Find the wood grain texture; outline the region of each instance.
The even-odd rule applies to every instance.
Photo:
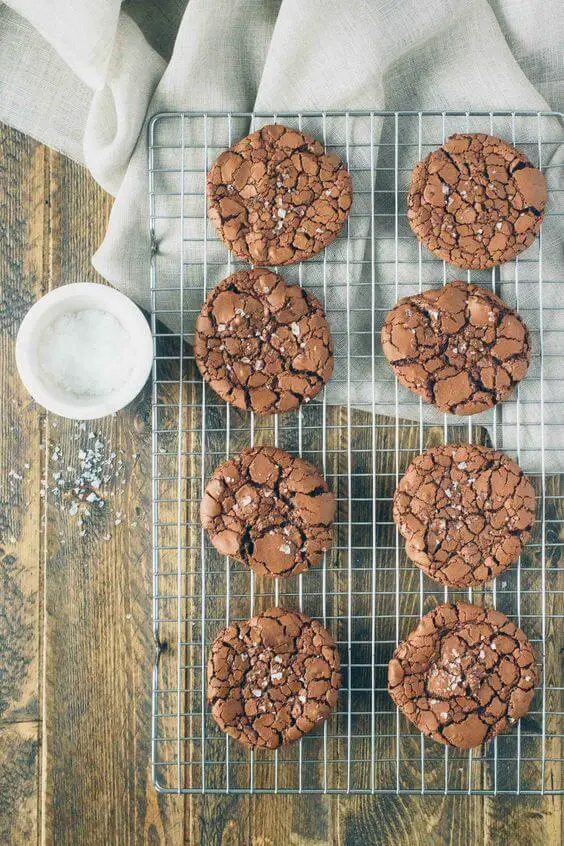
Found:
[[[88,430],[52,417],[45,423],[18,383],[11,360],[15,330],[29,303],[43,291],[65,281],[98,281],[89,259],[102,238],[111,203],[82,168],[4,128],[0,153],[2,236],[8,248],[1,251],[0,369],[1,437],[0,514],[3,552],[0,627],[0,668],[0,842],[72,844],[208,844],[268,846],[299,846],[375,844],[446,844],[513,844],[527,846],[562,842],[561,801],[556,797],[485,798],[481,797],[325,797],[321,796],[165,797],[156,795],[150,782],[150,672],[153,656],[150,621],[149,495],[150,455],[149,397],[146,392],[123,412],[94,425],[108,455],[114,452],[123,462],[123,472],[113,475],[102,491],[106,504],[88,524],[87,534],[50,493],[45,498],[45,528],[42,540],[39,492],[43,458],[48,479],[63,466],[76,464],[79,449],[88,448]],[[30,464],[11,488],[7,473]]]
[[[0,126],[0,508],[0,843],[36,840],[39,828],[39,768],[40,714],[39,691],[40,657],[40,510],[39,489],[40,467],[40,414],[26,393],[15,371],[14,344],[18,326],[29,305],[42,290],[44,251],[45,211],[41,199],[44,180],[45,149],[30,140]]]
[[[123,413],[81,426],[73,422],[50,417],[45,433],[46,474],[49,485],[46,498],[45,621],[45,768],[43,788],[45,842],[74,844],[164,842],[183,830],[182,802],[159,802],[149,782],[150,729],[150,668],[154,651],[149,623],[151,587],[148,568],[150,447],[149,396],[147,389]],[[111,202],[80,167],[51,152],[49,187],[51,217],[50,240],[50,287],[73,281],[102,281],[94,272],[89,261],[105,230]],[[110,478],[97,491],[104,504],[102,508],[91,508],[88,520],[82,506],[73,518],[51,493],[53,473],[78,465],[81,451],[87,451],[95,439],[100,442]]]

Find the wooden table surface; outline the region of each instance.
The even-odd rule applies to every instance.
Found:
[[[557,797],[297,797],[283,796],[205,797],[163,797],[156,794],[150,781],[150,669],[153,658],[149,540],[150,500],[150,401],[148,389],[124,412],[86,426],[46,415],[27,395],[15,372],[14,343],[19,323],[33,300],[63,281],[101,281],[90,265],[91,256],[103,237],[112,202],[81,167],[15,131],[0,127],[0,220],[2,243],[0,254],[0,462],[0,844],[41,842],[61,844],[251,844],[255,846],[337,844],[526,844],[530,846],[562,843],[562,801]],[[100,493],[104,505],[73,511],[72,473],[95,438],[108,473]]]

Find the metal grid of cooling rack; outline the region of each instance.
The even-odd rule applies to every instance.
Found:
[[[556,176],[552,157],[561,137],[560,114],[516,112],[497,113],[385,112],[294,114],[161,114],[152,119],[149,132],[152,327],[154,339],[153,396],[153,608],[155,649],[152,705],[152,766],[154,785],[162,792],[547,793],[562,792],[562,696],[558,659],[564,593],[562,557],[564,518],[556,399],[561,399],[557,356],[562,353],[563,285],[544,246],[564,212],[563,194],[550,178],[550,201],[541,236],[528,251],[500,271],[467,274],[438,261],[417,243],[406,222],[405,193],[413,164],[455,131],[485,131],[509,139],[550,177]],[[312,133],[347,161],[355,191],[352,213],[338,240],[310,262],[281,270],[286,278],[311,289],[325,304],[336,344],[336,372],[320,401],[279,417],[260,418],[229,408],[202,383],[189,348],[195,317],[208,290],[225,275],[245,265],[228,255],[206,218],[205,174],[212,161],[226,147],[255,128],[276,120]],[[481,749],[465,752],[444,748],[424,738],[397,713],[386,693],[386,669],[392,650],[434,603],[449,598],[493,603],[523,627],[536,647],[543,678],[528,715],[515,729]],[[431,444],[457,440],[489,443],[510,451],[533,480],[539,499],[535,534],[518,563],[483,590],[445,591],[409,563],[391,517],[391,496],[410,458]],[[529,373],[512,400],[476,419],[441,416],[399,387],[383,361],[377,335],[385,312],[397,298],[461,276],[495,289],[523,314],[534,335],[534,354]],[[250,752],[219,732],[205,704],[205,669],[208,647],[219,629],[232,619],[244,619],[274,603],[297,607],[323,621],[339,643],[345,679],[336,711],[324,725],[294,745],[273,752]],[[322,469],[338,500],[334,547],[318,569],[278,583],[258,577],[238,563],[218,556],[199,526],[198,507],[203,485],[217,463],[247,445],[273,443],[309,459]]]

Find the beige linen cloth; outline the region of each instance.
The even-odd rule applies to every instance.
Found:
[[[263,0],[42,0],[11,0],[0,6],[0,119],[86,164],[99,183],[116,197],[107,234],[92,262],[102,275],[147,309],[149,305],[146,121],[156,112],[177,110],[302,111],[357,109],[387,110],[562,110],[564,22],[560,0]],[[564,378],[562,374],[564,323],[564,277],[562,267],[562,218],[555,215],[544,223],[542,259],[544,322],[544,472],[564,472]],[[541,472],[541,412],[538,358],[522,391],[531,401],[521,403],[519,435],[521,464],[531,472]],[[542,121],[544,133],[554,144],[543,148],[552,212],[564,212],[564,150],[561,120]],[[533,330],[535,349],[539,353],[539,281],[521,273],[519,306]],[[517,448],[516,401],[508,401],[499,409],[496,442],[511,452]],[[393,223],[379,225],[376,259],[387,262],[395,250]],[[394,289],[384,268],[376,276],[378,315],[393,304]],[[515,306],[514,270],[500,270],[497,290]],[[419,419],[419,403],[401,387],[398,410],[404,417]],[[376,381],[375,410],[390,414],[390,383]],[[372,401],[372,380],[354,382],[352,404]],[[516,122],[520,142],[536,140],[532,121]],[[165,256],[176,242],[173,223],[159,245]],[[340,404],[346,399],[337,383],[328,388],[327,401]],[[389,121],[378,121],[376,129],[379,140],[391,140]],[[511,124],[496,120],[495,132],[511,139]],[[401,279],[401,294],[417,290],[417,280]],[[442,266],[438,264],[425,271],[424,284],[444,281],[431,276]],[[426,406],[423,419],[442,423],[443,416]],[[368,245],[360,238],[354,242],[355,256],[362,256]],[[377,377],[390,374],[383,362],[378,364]],[[491,416],[478,416],[475,421],[491,426]],[[342,310],[342,295],[336,292],[332,302]],[[465,274],[449,267],[448,279]],[[350,331],[357,329],[353,311]],[[470,128],[489,129],[483,122]]]

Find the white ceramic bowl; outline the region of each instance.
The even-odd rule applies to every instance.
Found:
[[[23,383],[33,398],[47,410],[67,418],[84,420],[98,418],[114,413],[131,402],[143,387],[149,375],[152,363],[153,347],[150,329],[145,317],[138,307],[125,295],[104,285],[91,283],[75,283],[62,286],[48,293],[33,305],[22,321],[16,341],[16,364]],[[77,396],[65,391],[51,380],[39,365],[37,350],[39,341],[44,330],[63,313],[75,312],[86,309],[98,309],[113,315],[130,337],[133,348],[133,369],[125,384],[104,396]],[[116,349],[116,358],[121,352]]]

